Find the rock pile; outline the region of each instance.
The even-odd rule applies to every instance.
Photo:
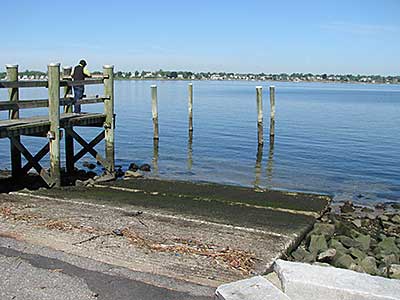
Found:
[[[333,265],[333,266],[384,277],[400,279],[400,208],[398,204],[386,205],[378,205],[373,209],[366,207],[356,206],[349,201],[341,205],[332,206],[329,212],[322,217],[314,226],[313,230],[309,233],[298,248],[290,254],[289,260],[302,262]]]

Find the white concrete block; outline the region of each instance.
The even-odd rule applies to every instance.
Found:
[[[293,300],[389,300],[400,299],[400,280],[387,279],[382,277],[374,276],[353,271],[331,267],[325,267],[279,260],[277,260],[274,267],[282,283],[283,290],[288,297]]]
[[[280,291],[280,290],[267,280],[261,276],[258,276],[235,282],[222,285],[217,288],[215,295],[217,300],[290,300],[287,296]]]

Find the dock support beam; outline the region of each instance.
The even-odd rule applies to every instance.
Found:
[[[262,88],[261,86],[257,86],[256,89],[256,93],[257,109],[258,117],[257,117],[258,137],[258,144],[261,145],[264,143],[263,136],[263,116],[262,97]]]
[[[189,122],[189,131],[193,131],[193,84],[191,83],[189,83],[188,88],[188,104]]]
[[[270,138],[273,139],[275,134],[275,88],[274,86],[270,86],[269,90],[270,92],[270,106],[271,110],[270,115]]]
[[[106,159],[109,164],[109,171],[114,174],[115,168],[115,160],[114,153],[115,155],[114,136],[115,123],[114,120],[114,66],[110,65],[105,65],[103,68],[103,73],[105,77],[104,82],[104,93],[106,98],[107,98],[104,102],[104,107],[105,111],[106,119],[104,126],[105,130],[105,149]]]
[[[57,187],[61,186],[60,161],[60,64],[50,64],[48,67],[48,87],[49,109],[50,131],[48,132],[48,136],[50,147],[50,176],[54,185]]]
[[[158,115],[158,110],[157,91],[157,87],[156,85],[152,85],[151,88],[152,106],[152,115],[154,134],[153,138],[158,140],[159,138],[159,134]]]
[[[66,166],[66,170],[68,174],[72,174],[74,171],[74,141],[73,137],[68,134],[67,130],[65,130],[65,144]],[[72,73],[72,67],[63,67],[63,75],[62,73],[63,80],[72,80],[70,77]],[[64,86],[64,98],[71,97],[72,95],[72,87],[68,86]],[[73,113],[73,104],[69,104],[64,106],[64,112],[67,113]]]
[[[12,141],[10,144],[11,158],[12,177],[18,177],[22,175],[21,172],[22,165],[21,158],[21,154]],[[8,81],[18,81],[18,65],[6,65],[7,75]],[[19,88],[11,88],[8,90],[9,96],[9,102],[19,102]],[[9,119],[19,119],[19,109],[14,109],[9,111]],[[15,139],[20,143],[20,136],[16,136]]]

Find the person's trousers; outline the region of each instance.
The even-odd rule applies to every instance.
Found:
[[[79,100],[83,98],[84,90],[84,86],[75,86],[73,87],[74,91],[74,112],[77,113],[81,113],[81,105],[77,102],[79,102]]]

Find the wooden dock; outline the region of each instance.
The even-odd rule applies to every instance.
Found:
[[[71,81],[71,67],[63,68],[63,74],[60,74],[60,64],[49,64],[48,69],[48,81],[18,81],[18,65],[7,65],[7,81],[0,81],[0,88],[7,88],[9,93],[9,99],[0,101],[0,111],[9,111],[9,118],[5,120],[0,120],[0,138],[8,138],[10,142],[12,176],[20,179],[34,168],[49,187],[61,185],[61,167],[60,140],[65,136],[65,165],[67,174],[73,173],[75,163],[87,153],[91,154],[105,169],[107,173],[114,174],[114,131],[115,125],[114,102],[114,77],[113,66],[104,66],[102,75],[95,78],[81,81]],[[93,84],[104,84],[104,96],[86,97],[79,101],[80,104],[104,103],[104,111],[97,113],[72,113],[73,100],[72,87],[82,85],[90,85]],[[19,100],[19,88],[39,88],[37,87],[48,88],[48,99],[32,100]],[[43,147],[33,156],[21,142],[21,136],[29,136],[44,137]],[[96,127],[101,128],[100,132],[92,141],[88,142],[75,131],[73,127]],[[48,114],[43,116],[36,116],[25,118],[19,118],[19,110],[40,107],[48,107]],[[42,167],[39,162],[50,152],[50,166],[49,170]],[[105,138],[105,147],[104,156],[95,150],[95,146]],[[74,148],[74,140],[82,146],[81,150],[75,153]],[[22,154],[28,162],[22,167]],[[62,106],[64,113],[59,113]],[[63,87],[63,93],[61,98],[61,87]]]

